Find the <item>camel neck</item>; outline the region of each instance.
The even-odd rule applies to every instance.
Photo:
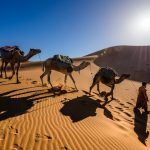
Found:
[[[22,57],[21,61],[24,62],[29,60],[32,56],[29,52],[28,54]]]
[[[115,84],[117,84],[121,83],[124,79],[125,78],[121,77],[120,78],[115,80]]]

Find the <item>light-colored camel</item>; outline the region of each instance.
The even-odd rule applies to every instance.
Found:
[[[58,61],[51,58],[47,59],[43,64],[43,69],[44,73],[40,76],[40,78],[43,86],[43,78],[46,74],[48,78],[47,77],[48,82],[51,86],[53,89],[53,87],[50,80],[51,71],[54,70],[62,73],[65,74],[65,78],[64,81],[66,86],[67,78],[68,74],[69,76],[73,82],[76,89],[77,91],[77,89],[74,78],[73,79],[72,72],[75,71],[79,71],[85,68],[89,65],[90,65],[90,62],[86,62],[84,61],[78,66],[72,65],[72,64],[68,67],[63,66],[65,67],[62,66],[64,65],[60,66],[58,62],[56,62]],[[45,72],[44,70],[45,68]]]
[[[107,68],[101,68],[95,75],[93,79],[93,82],[90,88],[89,93],[91,93],[91,91],[96,84],[97,86],[97,90],[99,93],[100,94],[99,84],[100,82],[110,87],[111,87],[111,91],[105,95],[105,96],[106,101],[111,94],[112,98],[113,100],[113,91],[115,87],[115,84],[119,84],[120,83],[124,80],[130,77],[130,74],[123,74],[119,77],[121,78],[116,79],[117,74],[116,71],[115,71],[111,68],[105,67]]]
[[[17,62],[16,75],[16,83],[20,83],[19,79],[18,78],[18,74],[20,66],[21,61],[22,62],[26,62],[27,61],[32,57],[37,54],[41,53],[41,50],[39,49],[30,49],[30,50],[27,55],[23,56],[25,55],[21,55],[23,54],[19,52],[21,51],[15,51],[10,58],[6,57],[8,58],[4,57],[6,58],[1,58],[2,60],[1,75],[2,78],[2,73],[3,69],[5,73],[5,78],[7,78],[6,72],[6,68],[8,64],[9,63],[10,63],[12,71],[12,76],[8,78],[11,79],[12,79],[15,73],[15,65]],[[4,69],[3,67],[4,65]]]

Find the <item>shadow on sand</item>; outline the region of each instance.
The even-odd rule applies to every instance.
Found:
[[[77,122],[86,118],[90,116],[96,116],[96,110],[97,108],[101,108],[104,109],[104,115],[108,118],[113,120],[113,117],[110,111],[105,107],[105,105],[112,101],[108,101],[102,103],[104,104],[101,104],[99,103],[103,101],[97,100],[95,100],[90,97],[91,96],[84,95],[80,97],[77,97],[77,98],[67,101],[63,102],[64,105],[60,110],[61,113],[66,116],[70,116],[70,117],[73,122]]]
[[[8,118],[13,117],[27,113],[30,108],[33,107],[36,102],[40,102],[43,101],[44,98],[53,97],[54,97],[53,92],[52,92],[48,89],[37,90],[37,88],[35,92],[34,88],[33,90],[30,90],[31,89],[35,87],[30,87],[28,88],[13,90],[3,93],[0,94],[0,121]],[[68,93],[71,93],[75,91],[65,92],[64,90],[62,91],[60,90],[58,94],[60,95]],[[23,94],[27,94],[28,92],[29,96],[23,96]],[[18,92],[16,91],[21,91],[21,94],[20,92],[17,94],[13,92]],[[29,89],[29,91],[26,92],[23,90],[28,89]],[[14,98],[15,95],[18,98]]]
[[[147,131],[147,124],[148,118],[148,114],[144,112],[141,113],[140,110],[136,109],[134,109],[135,118],[134,119],[134,130],[135,132],[138,136],[138,138],[140,141],[141,142],[145,145],[147,144],[145,143],[147,138],[148,138],[149,134],[149,131]]]

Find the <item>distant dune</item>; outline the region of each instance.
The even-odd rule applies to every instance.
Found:
[[[108,66],[114,68],[119,74],[126,73],[130,73],[131,75],[131,79],[133,80],[150,82],[150,46],[114,46],[116,47],[112,47],[101,50],[90,54],[88,56],[94,55],[98,55],[98,57],[99,58],[95,59],[94,63],[99,66],[102,67]]]

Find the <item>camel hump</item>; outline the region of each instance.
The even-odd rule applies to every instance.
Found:
[[[69,56],[59,55],[54,55],[53,58],[53,60],[57,61],[71,65],[72,65],[73,61],[72,60]]]
[[[115,70],[110,67],[104,67],[100,69],[102,74],[105,76],[109,77],[113,76],[117,76],[118,74]]]
[[[111,82],[115,77],[117,73],[111,68],[107,67],[105,68],[101,68],[100,70],[101,78],[102,82],[106,84]]]
[[[20,50],[18,46],[3,46],[5,47],[0,47],[0,49],[5,50],[3,51],[11,52],[16,50]]]

